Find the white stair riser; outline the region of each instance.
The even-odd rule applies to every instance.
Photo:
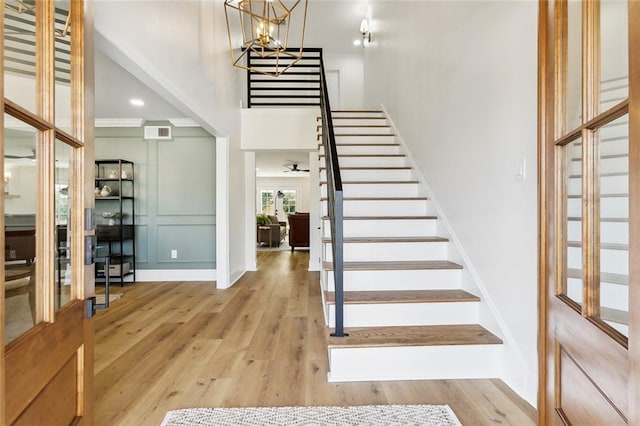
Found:
[[[397,237],[414,236],[418,237],[423,236],[434,236],[436,232],[436,219],[403,219],[385,220],[368,219],[364,220],[343,220],[343,233],[344,237]],[[323,237],[331,237],[329,224],[329,220],[325,218],[323,228]]]
[[[402,167],[407,165],[405,156],[381,157],[370,157],[359,156],[355,157],[339,157],[338,161],[341,168],[346,167]],[[324,163],[325,159],[322,155],[319,162]]]
[[[629,273],[628,251],[624,250],[616,250],[602,249],[600,252],[600,264],[601,272],[628,275]],[[582,252],[581,248],[577,247],[568,247],[567,252],[567,262],[568,268],[575,269],[582,269],[582,260],[581,256]]]
[[[600,156],[614,155],[623,154],[628,154],[629,150],[628,143],[628,136],[622,137],[615,137],[611,139],[607,140],[603,140],[600,146]],[[608,160],[609,159],[604,159],[600,161]]]
[[[620,84],[623,82],[620,81],[616,82],[610,82],[602,83],[601,88],[601,102],[606,103],[610,102],[611,99],[622,98],[628,97],[629,90],[628,85],[624,84],[624,85]],[[606,110],[601,108],[600,111],[604,111]],[[617,103],[621,102],[618,99]]]
[[[611,308],[623,311],[628,311],[629,307],[629,290],[627,285],[604,282],[600,282],[600,304],[604,307]],[[583,294],[582,289],[583,285],[581,280],[576,278],[569,278],[567,281],[567,295],[573,300],[579,303],[583,303]]]
[[[629,244],[629,233],[628,231],[629,227],[627,222],[602,222],[600,225],[600,239],[601,243]],[[580,242],[582,238],[582,221],[568,221],[567,233],[568,241]]]
[[[364,134],[392,134],[392,129],[387,124],[383,123],[374,123],[367,125],[360,123],[350,124],[344,123],[340,120],[333,123],[334,127],[334,135],[350,135],[355,134],[359,135]],[[318,133],[320,136],[322,133],[322,129]],[[350,126],[348,127],[339,127],[341,126]],[[377,126],[375,127],[366,127],[368,126]],[[384,127],[377,127],[379,126],[386,126]]]
[[[472,324],[478,322],[478,302],[445,302],[441,303],[412,303],[382,304],[344,304],[344,327],[404,326],[462,324]],[[328,313],[329,327],[335,327],[335,305],[330,303]]]
[[[503,353],[503,345],[455,345],[451,346],[424,346],[355,348],[341,349],[329,348],[329,369],[328,380],[332,382],[341,381],[400,380],[492,378],[500,377],[502,369]]]
[[[378,154],[382,155],[391,154],[397,154],[401,153],[401,149],[399,145],[384,145],[380,144],[375,146],[362,144],[358,145],[336,145],[338,156],[344,155],[357,154]],[[319,146],[319,152],[322,156],[325,152],[323,146]]]
[[[334,126],[338,125],[361,126],[377,126],[388,125],[387,119],[383,117],[375,118],[363,118],[353,119],[336,117],[332,117]]]
[[[390,197],[394,196],[405,197],[413,197],[421,195],[419,189],[420,191],[419,183],[379,183],[351,184],[343,182],[343,191],[344,197]],[[321,197],[327,197],[327,185],[323,183],[321,186]]]
[[[629,290],[628,286],[624,285],[601,282],[600,287],[600,304],[604,307],[625,311],[629,311]]]
[[[371,118],[373,117],[384,118],[384,113],[377,111],[370,112],[368,111],[332,111],[331,115],[334,120],[343,117],[358,117],[360,120],[364,117]]]
[[[428,211],[428,201],[423,199],[421,200],[364,200],[360,201],[352,200],[343,200],[343,210],[344,216],[415,216],[426,215]],[[321,211],[323,215],[327,215],[327,209],[328,201],[322,201]]]
[[[629,213],[628,197],[616,197],[614,198],[601,198],[600,213],[601,218],[627,218]],[[569,217],[581,217],[581,199],[572,199],[567,199],[567,213]]]
[[[612,122],[615,124],[610,124],[603,127],[599,130],[599,134],[601,139],[606,139],[614,137],[624,137],[628,136],[629,132],[628,124],[628,120],[625,120],[625,122],[619,121],[621,122]]]
[[[599,173],[602,174],[611,173],[628,172],[629,161],[628,157],[615,157],[611,158],[605,158],[600,160],[599,165]]]
[[[600,153],[601,157],[599,161],[599,174],[626,172],[629,170],[628,163],[629,164],[627,140],[623,141],[616,141],[608,143],[602,146],[600,149],[608,151]],[[582,164],[581,160],[575,159],[570,163],[569,170],[569,174],[581,174],[582,170],[581,171]],[[615,155],[615,157],[606,157],[611,155]],[[620,154],[624,154],[624,156],[617,156]]]
[[[601,242],[605,243],[609,243],[628,244],[629,233],[628,231],[629,227],[628,223],[620,222],[604,222],[600,224],[600,238]],[[575,223],[581,224],[581,222],[577,222]]]
[[[629,185],[629,175],[623,175],[621,176],[605,176],[600,178],[600,194],[613,194],[628,193]],[[570,178],[568,184],[568,195],[581,194],[582,178]]]
[[[345,243],[343,246],[343,255],[344,261],[408,261],[431,260],[447,260],[448,242],[418,242],[389,243],[377,242],[375,243]],[[323,259],[327,261],[332,261],[332,243],[324,243],[323,251],[324,255]]]
[[[335,137],[336,144],[386,144],[397,143],[395,136],[390,134],[388,135],[376,135],[358,136],[354,136],[334,135]]]
[[[344,181],[361,181],[372,180],[395,181],[412,180],[411,169],[369,169],[357,170],[341,169],[341,176]],[[326,170],[322,169],[320,172],[320,181],[326,181]]]
[[[627,275],[629,274],[629,252],[626,250],[614,250],[604,249],[600,251],[600,268],[602,272],[609,273],[613,273]]]
[[[458,269],[433,269],[431,270],[374,270],[356,271],[348,270],[343,272],[344,289],[346,291],[424,290],[443,289],[460,289],[462,270]],[[333,271],[326,271],[326,283],[328,291],[335,291],[334,284]]]

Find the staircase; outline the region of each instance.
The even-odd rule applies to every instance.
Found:
[[[462,289],[462,265],[450,261],[452,248],[450,241],[439,231],[438,220],[423,187],[396,138],[383,113],[379,111],[333,111],[332,115],[344,194],[344,324],[347,337],[333,337],[329,335],[335,321],[335,301],[330,226],[328,216],[322,218],[322,269],[321,278],[327,333],[330,381],[460,378],[486,378],[499,377],[503,346],[501,339],[479,325],[480,297]],[[327,181],[323,145],[319,146],[322,213],[327,214]]]

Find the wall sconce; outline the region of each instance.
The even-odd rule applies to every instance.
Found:
[[[363,48],[365,47],[367,43],[371,43],[371,39],[372,39],[371,35],[370,26],[368,19],[364,18],[361,22],[360,27],[360,31],[362,34],[362,44]]]

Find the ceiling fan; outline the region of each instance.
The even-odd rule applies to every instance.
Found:
[[[285,167],[289,170],[285,170],[284,172],[308,172],[311,170],[307,169],[302,169],[298,168],[298,164],[296,163],[290,163],[292,164],[287,164],[283,167]]]

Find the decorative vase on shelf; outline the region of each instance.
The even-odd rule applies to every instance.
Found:
[[[109,172],[109,178],[113,179],[117,179],[118,177],[118,172],[115,170],[113,170]]]
[[[129,177],[129,173],[127,171],[123,170],[121,174],[121,178],[124,179],[128,179]]]
[[[100,194],[102,197],[106,197],[110,195],[112,191],[110,187],[108,185],[104,185],[100,192]]]

